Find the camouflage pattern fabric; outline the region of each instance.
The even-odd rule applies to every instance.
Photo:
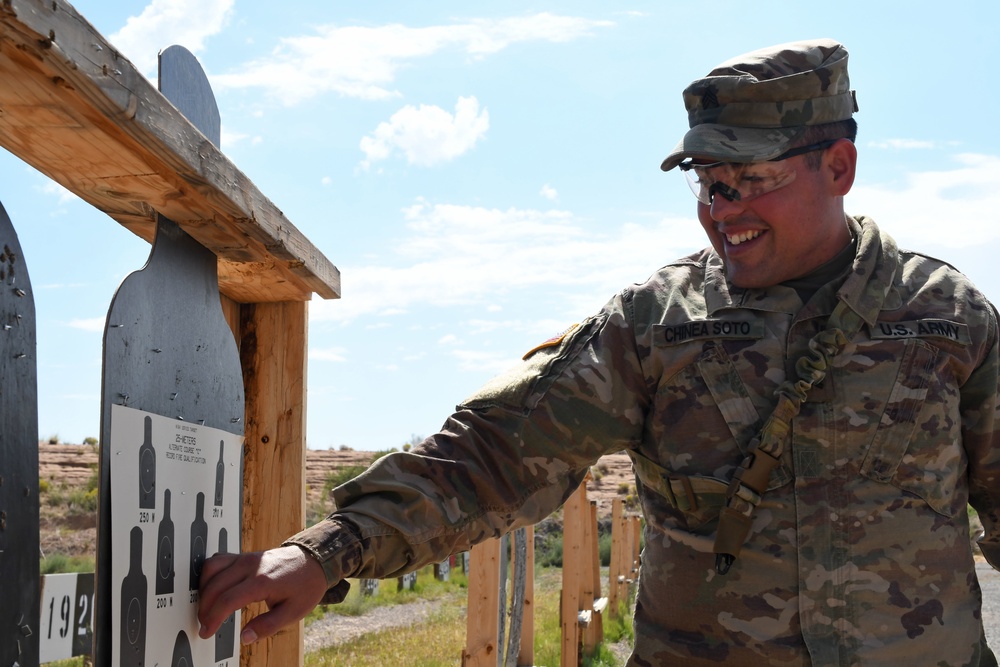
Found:
[[[682,93],[688,114],[690,130],[660,166],[667,172],[686,158],[743,163],[773,159],[789,149],[809,126],[845,120],[858,110],[855,93],[851,90],[848,72],[848,53],[845,47],[833,40],[822,39],[776,45],[735,57],[717,66],[705,77],[692,82]]]
[[[707,488],[697,504],[674,501],[641,481],[637,484],[646,521],[635,617],[636,642],[630,665],[995,665],[983,638],[980,589],[975,573],[966,503],[979,510],[986,532],[979,544],[994,567],[1000,564],[1000,443],[997,316],[992,306],[962,274],[938,260],[901,250],[866,217],[848,220],[859,241],[856,257],[845,279],[828,284],[804,305],[791,287],[742,290],[726,284],[721,258],[710,249],[664,267],[645,283],[626,289],[558,344],[541,350],[464,402],[438,433],[408,453],[390,454],[361,476],[335,490],[336,513],[293,539],[326,563],[331,587],[343,577],[396,577],[480,541],[542,519],[560,505],[600,455],[624,449],[670,477],[664,488]],[[738,558],[727,576],[716,575],[713,542],[723,495],[710,491],[729,479],[776,402],[774,394],[840,300],[865,321],[802,404]]]

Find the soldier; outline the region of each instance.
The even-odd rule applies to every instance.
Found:
[[[997,665],[984,637],[966,504],[978,509],[987,533],[979,542],[989,563],[1000,566],[1000,439],[997,418],[998,339],[996,310],[966,277],[945,263],[898,247],[870,218],[846,216],[843,201],[856,175],[856,98],[849,85],[846,49],[832,40],[818,40],[770,47],[725,62],[683,92],[691,128],[661,166],[667,172],[676,167],[689,179],[711,247],[665,266],[646,282],[626,288],[594,316],[528,353],[522,363],[463,402],[439,432],[408,453],[394,453],[334,492],[338,511],[275,549],[253,554],[216,556],[204,565],[200,613],[205,638],[236,608],[262,598],[271,610],[246,624],[242,640],[252,642],[305,615],[315,604],[343,599],[346,577],[391,578],[547,516],[565,500],[600,455],[625,449],[633,459],[646,527],[635,613],[635,648],[628,665]]]

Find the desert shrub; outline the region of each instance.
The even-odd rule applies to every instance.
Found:
[[[598,546],[600,565],[605,567],[610,566],[612,545],[612,535],[610,531],[599,535],[598,540]]]
[[[69,556],[59,553],[54,553],[49,556],[43,557],[40,561],[40,574],[44,575],[49,574],[91,572],[95,571],[95,562],[93,556]]]

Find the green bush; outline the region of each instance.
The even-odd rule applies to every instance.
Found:
[[[98,500],[97,491],[96,487],[91,489],[73,489],[66,497],[66,502],[70,511],[77,513],[89,513],[96,512],[98,508]]]
[[[563,561],[563,535],[560,530],[559,532],[552,532],[544,536],[543,540],[536,540],[535,559],[536,563],[542,567],[562,567]]]
[[[610,566],[612,543],[612,536],[609,531],[598,536],[598,545],[600,565],[606,567]]]
[[[91,572],[95,571],[95,564],[93,556],[69,556],[60,553],[56,553],[40,559],[40,574],[44,575],[49,574]]]

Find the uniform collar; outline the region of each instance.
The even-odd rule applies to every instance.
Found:
[[[848,222],[858,239],[858,250],[850,273],[836,293],[838,298],[845,302],[871,327],[876,321],[880,311],[898,309],[903,302],[893,282],[899,265],[899,254],[895,241],[887,234],[881,232],[873,220],[866,216],[848,217]]]
[[[893,310],[901,306],[901,299],[892,282],[898,266],[898,250],[893,239],[880,231],[873,220],[866,216],[848,217],[846,221],[857,240],[857,251],[849,274],[837,291],[837,297],[845,302],[870,326],[874,324],[881,310]],[[802,304],[792,288],[779,285],[763,289],[745,289],[730,285],[725,278],[725,268],[721,257],[713,250],[707,252],[704,294],[707,312],[711,316],[720,310],[738,308],[795,314],[802,308]],[[825,314],[832,312],[834,303],[830,303]]]

